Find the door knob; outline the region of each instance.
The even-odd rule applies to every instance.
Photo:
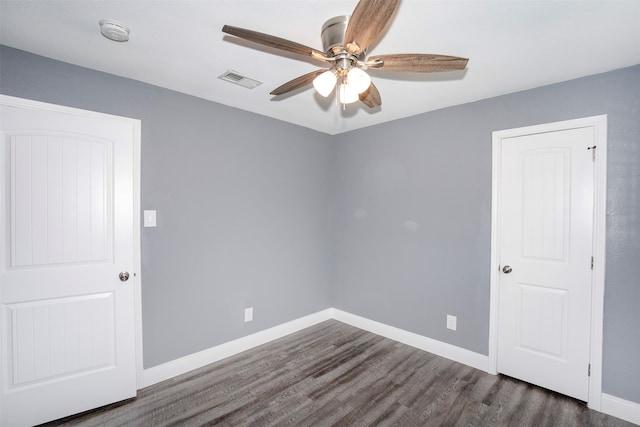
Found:
[[[125,271],[119,274],[119,278],[122,282],[126,282],[129,278],[129,273]]]
[[[508,274],[512,272],[512,267],[508,265],[505,265],[502,270],[504,272],[502,273]]]

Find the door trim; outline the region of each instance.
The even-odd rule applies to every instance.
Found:
[[[143,382],[143,360],[141,292],[141,257],[140,234],[140,175],[141,153],[141,120],[85,110],[53,104],[36,101],[0,94],[0,104],[19,108],[51,111],[84,117],[98,117],[125,122],[132,126],[133,138],[133,257],[134,274],[129,280],[133,284],[134,292],[135,341],[136,379],[136,389],[141,389]],[[4,209],[0,217],[4,218]]]
[[[588,407],[597,411],[601,411],[602,401],[602,371],[604,292],[605,280],[606,206],[607,128],[607,115],[602,115],[578,119],[492,132],[492,200],[491,233],[490,290],[489,373],[497,374],[498,331],[499,277],[498,273],[500,246],[499,212],[501,208],[499,202],[501,194],[500,182],[501,178],[501,158],[502,140],[507,138],[586,127],[593,127],[596,147],[594,194],[594,228],[592,252],[594,257],[590,335],[590,354],[591,374],[589,382]]]

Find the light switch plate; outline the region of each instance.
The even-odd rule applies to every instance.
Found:
[[[156,210],[145,210],[143,211],[144,215],[144,222],[143,220],[144,227],[155,227],[157,226],[156,219]]]

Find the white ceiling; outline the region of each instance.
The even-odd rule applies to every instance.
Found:
[[[0,43],[66,62],[138,80],[327,133],[335,134],[445,107],[633,65],[640,63],[640,1],[532,1],[510,0],[488,1],[402,1],[390,25],[379,41],[369,49],[369,54],[410,53],[429,53],[468,57],[470,61],[465,71],[433,74],[370,72],[382,96],[382,107],[372,110],[359,103],[350,105],[344,110],[331,98],[322,98],[311,88],[275,100],[269,91],[296,77],[324,66],[320,63],[286,54],[277,54],[220,32],[224,24],[246,28],[291,40],[322,50],[320,28],[328,18],[351,13],[357,0],[202,0],[198,1],[104,0],[0,0]],[[100,34],[98,21],[104,17],[121,21],[132,29],[129,43],[113,43]],[[216,79],[229,68],[265,83],[251,90]]]

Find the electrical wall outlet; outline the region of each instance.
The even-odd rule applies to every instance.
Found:
[[[447,315],[447,328],[452,330],[456,330],[457,326],[457,317],[452,315]]]
[[[245,322],[249,322],[253,320],[253,308],[251,307],[247,308],[246,307],[244,314],[244,320]]]

